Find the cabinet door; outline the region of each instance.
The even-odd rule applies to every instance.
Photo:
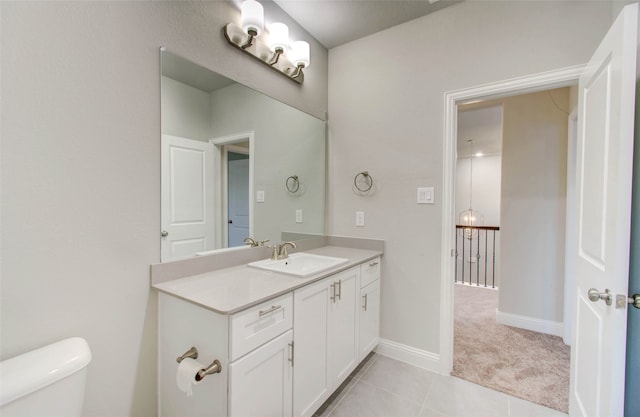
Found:
[[[358,346],[357,341],[358,337],[359,305],[357,301],[360,293],[359,289],[360,267],[356,267],[341,273],[337,274],[330,278],[334,287],[333,291],[334,297],[329,303],[328,340],[327,368],[328,372],[329,386],[335,389],[342,383],[356,366],[358,362]]]
[[[294,321],[295,349],[294,378],[295,384],[293,404],[293,413],[295,417],[304,417],[311,416],[330,395],[330,387],[327,378],[327,347],[328,311],[331,293],[330,280],[326,279],[294,292]]]
[[[374,349],[378,342],[379,334],[380,310],[380,280],[376,280],[365,287],[361,289],[360,306],[359,341],[359,360],[363,359]]]
[[[292,416],[292,382],[293,378],[292,361],[292,331],[290,330],[270,342],[269,342],[231,364],[229,368],[229,417],[279,417]]]

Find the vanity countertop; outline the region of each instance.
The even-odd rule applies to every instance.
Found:
[[[171,295],[181,298],[222,314],[233,314],[326,277],[382,255],[381,251],[366,250],[332,246],[325,246],[304,252],[321,255],[350,259],[348,263],[339,266],[305,278],[298,277],[252,268],[245,265],[240,265],[191,276],[155,284],[153,288]]]

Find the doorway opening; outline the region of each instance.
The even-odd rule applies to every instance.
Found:
[[[565,204],[567,192],[567,152],[570,99],[570,88],[564,87],[555,89],[458,105],[457,110],[457,150],[455,206],[456,220],[454,282],[454,355],[452,375],[564,412],[568,411],[570,349],[562,340],[565,231]]]
[[[210,139],[210,143],[214,145],[215,150],[214,154],[216,170],[215,176],[216,226],[216,242],[219,248],[232,248],[243,247],[245,238],[253,235],[253,186],[254,158],[252,157],[254,146],[254,132],[245,132],[232,135]]]
[[[229,149],[230,145],[225,147],[227,166],[227,206],[228,218],[227,222],[228,226],[227,241],[228,247],[240,246],[244,244],[244,239],[250,236],[249,229],[249,165],[248,142],[246,148],[236,149],[235,152]]]

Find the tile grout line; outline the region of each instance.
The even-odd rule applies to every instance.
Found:
[[[426,404],[429,397],[430,392],[432,388],[435,383],[436,378],[435,375],[432,379],[431,383],[428,388],[421,406],[420,413],[417,415],[419,416],[422,414],[426,407]],[[436,410],[431,409],[431,410],[436,411]]]
[[[372,383],[362,380],[361,380],[357,382],[370,386],[385,392],[402,400],[402,401],[411,403],[420,406],[420,403],[414,401],[410,399],[400,395],[382,387],[380,387]]]

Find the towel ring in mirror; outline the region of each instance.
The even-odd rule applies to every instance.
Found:
[[[291,193],[295,193],[299,190],[300,186],[299,179],[297,175],[294,175],[287,178],[285,183],[287,190]]]
[[[370,191],[373,185],[373,177],[366,171],[362,171],[355,176],[354,181],[354,185],[357,190],[361,192],[366,192]]]

